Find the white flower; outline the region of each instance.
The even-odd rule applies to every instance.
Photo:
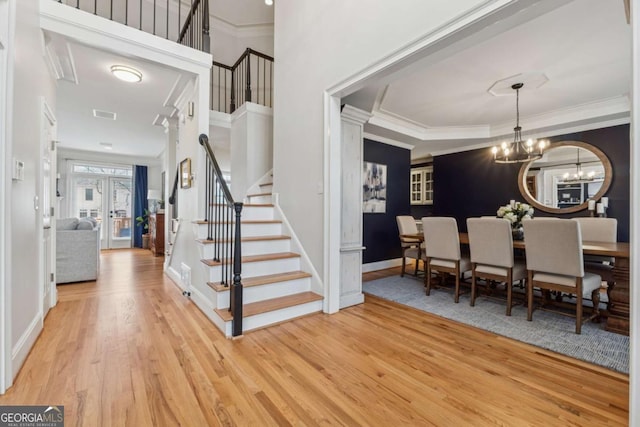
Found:
[[[502,206],[498,209],[497,214],[498,217],[503,217],[505,215],[506,211],[505,207],[503,206]]]
[[[512,224],[516,223],[518,220],[517,215],[511,212],[509,212],[504,215],[504,218],[509,220]]]
[[[522,218],[522,220],[528,220],[533,218],[529,215],[529,214],[525,214]]]

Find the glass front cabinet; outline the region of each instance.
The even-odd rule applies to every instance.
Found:
[[[433,204],[433,166],[426,166],[428,167],[412,168],[410,180],[411,185],[410,192],[411,205],[429,205]]]

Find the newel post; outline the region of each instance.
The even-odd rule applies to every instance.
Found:
[[[234,203],[235,219],[234,245],[233,264],[233,282],[231,286],[231,304],[233,317],[232,324],[232,336],[238,336],[242,335],[243,329],[243,286],[241,282],[241,212],[243,207],[243,203]]]

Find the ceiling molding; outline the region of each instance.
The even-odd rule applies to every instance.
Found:
[[[341,113],[341,117],[352,121],[358,124],[363,124],[367,122],[372,114],[347,104],[345,104],[342,109]]]
[[[274,25],[269,23],[259,24],[236,25],[214,15],[210,15],[210,26],[212,30],[220,31],[237,38],[256,37],[273,36],[274,32]]]
[[[363,137],[377,142],[409,150],[413,150],[416,146],[409,144],[388,138],[369,133],[364,131]]]
[[[447,127],[438,127],[424,126],[398,115],[381,110],[374,111],[368,123],[424,141],[498,138],[512,135],[515,122],[511,121],[495,125]],[[603,120],[607,121],[612,116],[622,114],[630,114],[630,102],[627,94],[615,97],[596,101],[532,116],[521,117],[523,131],[528,137],[539,129],[559,127],[566,128],[575,123],[589,122],[595,124]],[[374,109],[379,105],[377,99]]]

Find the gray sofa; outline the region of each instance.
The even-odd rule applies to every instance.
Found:
[[[94,218],[65,218],[56,221],[56,284],[65,283],[96,280],[99,272],[100,238],[100,226]]]

